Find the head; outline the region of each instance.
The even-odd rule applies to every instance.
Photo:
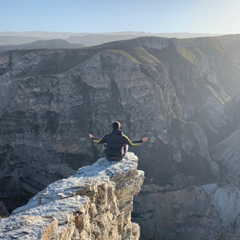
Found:
[[[120,130],[121,126],[120,122],[116,121],[114,122],[113,122],[112,126],[113,130]]]

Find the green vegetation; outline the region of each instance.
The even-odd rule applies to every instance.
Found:
[[[180,53],[185,59],[193,64],[194,64],[196,59],[195,57],[190,50],[186,49],[185,47],[181,47],[179,50]]]
[[[119,54],[125,58],[126,59],[134,62],[138,64],[150,64],[159,63],[159,60],[146,51],[144,48],[140,47],[135,47],[131,48],[125,50],[127,51],[120,49],[112,49],[108,51]]]
[[[222,104],[224,104],[224,101],[222,99],[217,93],[211,86],[207,85],[207,87],[210,91],[211,93],[215,98],[216,99]]]
[[[213,46],[214,49],[218,52],[222,54],[225,54],[226,51],[224,49],[220,44],[214,43]]]
[[[201,50],[197,48],[193,40],[187,39],[183,39],[179,42],[180,46],[178,49],[178,51],[185,59],[193,64],[195,64],[197,56],[204,56],[204,53],[200,51]]]
[[[197,53],[201,55],[201,56],[205,56],[203,52],[200,51],[200,49],[198,49],[193,43],[193,47],[196,52]]]
[[[131,55],[128,53],[124,51],[120,50],[115,50],[111,49],[110,51],[109,49],[109,52],[115,53],[120,55],[126,59],[131,61],[137,64],[140,64],[140,62]]]
[[[216,56],[220,54],[225,54],[226,52],[224,48],[215,40],[207,39],[209,40],[205,43],[207,44],[202,43],[197,45],[198,48],[204,55],[214,57],[212,56]]]
[[[138,61],[142,63],[147,64],[159,63],[159,60],[146,51],[143,47],[134,47],[131,52],[131,53]]]

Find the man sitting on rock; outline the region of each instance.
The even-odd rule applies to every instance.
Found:
[[[121,128],[121,124],[120,123],[116,121],[117,122],[113,122],[112,127],[113,131],[112,132],[105,135],[100,139],[96,139],[92,134],[89,134],[89,136],[95,143],[104,144],[104,152],[107,159],[113,161],[120,161],[126,154],[128,150],[128,145],[132,146],[136,146],[143,142],[147,141],[148,139],[147,137],[143,137],[141,140],[132,142],[120,129]]]

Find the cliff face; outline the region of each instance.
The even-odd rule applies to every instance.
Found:
[[[234,34],[230,35],[226,35],[217,37],[217,38],[220,42],[222,46],[228,50],[234,57],[236,61],[240,64],[240,46],[239,48],[240,35],[238,34]]]
[[[239,227],[240,221],[239,215],[240,211],[239,196],[240,192],[239,183],[237,188],[236,183],[223,185],[217,184],[211,184],[199,186],[195,186],[175,191],[164,192],[159,186],[145,186],[139,195],[135,198],[134,207],[134,221],[137,221],[141,225],[142,237],[144,239],[170,239],[179,240],[206,239],[210,240],[219,239],[237,240],[240,236],[240,231]]]
[[[120,120],[125,133],[133,140],[149,135],[149,141],[140,148],[133,149],[140,157],[139,167],[146,172],[145,186],[149,189],[138,196],[145,201],[136,200],[136,218],[143,226],[142,233],[148,240],[147,229],[157,233],[155,240],[164,235],[165,224],[152,224],[177,215],[177,210],[162,216],[162,220],[155,214],[145,214],[145,207],[149,206],[150,211],[160,211],[157,206],[166,206],[144,199],[150,199],[158,193],[161,199],[165,201],[162,196],[167,192],[183,199],[193,196],[191,187],[201,188],[211,183],[218,183],[225,188],[230,183],[238,188],[238,183],[234,179],[228,180],[227,173],[236,172],[238,150],[233,148],[228,156],[230,141],[223,142],[232,134],[235,140],[240,117],[236,113],[238,101],[235,95],[240,91],[240,73],[239,66],[230,54],[214,38],[186,39],[169,39],[151,37],[111,43],[85,49],[65,50],[43,50],[13,51],[0,54],[0,89],[1,93],[0,112],[0,194],[9,210],[15,207],[7,205],[10,200],[36,193],[50,183],[60,178],[67,177],[78,167],[89,164],[102,155],[101,147],[92,144],[88,137],[89,132],[99,137],[111,130],[109,124],[115,120]],[[183,212],[181,222],[168,221],[169,231],[180,232],[188,215]],[[212,233],[212,237],[222,226],[218,217],[213,219],[218,225]],[[199,232],[203,231],[205,218],[203,214],[199,221]],[[210,204],[213,195],[209,195],[203,202],[211,210]],[[188,209],[183,201],[175,203],[181,209]],[[189,224],[189,232],[197,226]],[[168,239],[179,239],[177,234]],[[175,205],[174,201],[170,202],[170,209]],[[200,189],[196,195],[202,197]],[[231,157],[231,170],[228,164]]]
[[[140,230],[138,224],[131,222],[131,213],[133,206],[133,196],[139,192],[143,183],[144,177],[144,172],[137,170],[137,157],[132,153],[128,153],[124,159],[120,162],[111,162],[103,158],[92,165],[81,168],[72,176],[66,179],[60,180],[51,184],[45,189],[32,198],[27,205],[15,210],[10,217],[0,220],[0,239],[39,239],[50,239],[66,240],[89,239],[120,239],[137,240],[140,236]]]
[[[14,51],[0,54],[0,88],[1,92],[0,115],[0,137],[2,180],[1,191],[2,196],[14,188],[13,198],[23,194],[22,190],[23,186],[33,193],[44,188],[48,184],[60,178],[69,176],[73,169],[88,164],[100,156],[100,149],[90,143],[87,135],[90,131],[99,137],[110,130],[109,123],[117,119],[122,123],[124,132],[132,139],[138,139],[144,135],[150,136],[148,147],[141,150],[141,160],[140,167],[146,171],[146,176],[157,181],[166,182],[171,182],[175,185],[185,185],[189,177],[196,183],[209,181],[217,175],[216,165],[210,159],[207,144],[207,140],[203,130],[208,134],[213,132],[216,136],[229,119],[223,113],[224,104],[229,98],[217,78],[223,62],[213,61],[208,55],[210,50],[218,57],[224,57],[231,61],[226,54],[215,47],[217,43],[213,40],[196,41],[171,39],[151,38],[144,38],[123,42],[113,43],[87,49],[67,50],[44,50]],[[234,82],[238,71],[228,67],[224,74],[232,74],[231,82]],[[236,91],[236,87],[228,91]],[[214,111],[216,115],[208,114]],[[192,121],[197,119],[197,125]]]

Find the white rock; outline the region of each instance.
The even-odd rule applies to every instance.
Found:
[[[0,221],[0,228],[1,232],[0,239],[20,239],[43,240],[47,239],[56,240],[89,239],[122,239],[135,240],[139,239],[140,231],[138,224],[131,223],[131,212],[133,208],[133,196],[139,192],[143,183],[144,177],[144,172],[137,170],[137,157],[132,153],[128,153],[122,161],[114,162],[109,161],[105,158],[100,159],[92,165],[81,168],[71,177],[54,182],[35,196],[24,206],[14,210],[11,216]]]

